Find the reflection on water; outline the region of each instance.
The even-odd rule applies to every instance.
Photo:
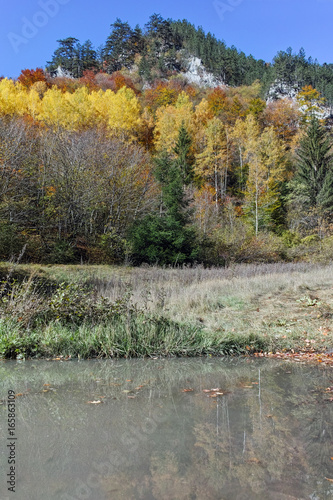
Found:
[[[333,455],[332,442],[333,404],[325,390],[333,385],[332,372],[328,369],[268,360],[238,359],[143,360],[64,362],[33,361],[0,363],[0,399],[5,399],[9,389],[22,394],[16,398],[17,426],[17,478],[15,494],[7,491],[7,406],[0,404],[1,462],[0,500],[12,498],[16,500],[102,500],[106,499],[189,500],[258,500],[327,499],[333,496]]]

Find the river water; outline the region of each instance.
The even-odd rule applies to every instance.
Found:
[[[333,464],[333,406],[332,395],[333,378],[331,369],[275,360],[245,358],[197,359],[72,361],[0,361],[0,461],[0,500],[110,500],[127,499],[162,500],[258,500],[327,499],[333,496]],[[15,393],[15,428],[8,427],[8,394]],[[11,472],[16,493],[8,490],[12,483],[6,483]],[[15,459],[14,469],[10,470],[9,458]]]

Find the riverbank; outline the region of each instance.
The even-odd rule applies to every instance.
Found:
[[[226,268],[206,269],[202,267],[175,269],[163,269],[155,267],[138,268],[103,266],[56,266],[18,265],[10,272],[9,263],[0,265],[2,280],[0,306],[0,355],[5,358],[28,357],[64,358],[162,356],[235,355],[239,354],[282,355],[298,352],[312,354],[330,351],[333,347],[332,319],[333,315],[332,291],[333,287],[333,265],[321,266],[309,263],[242,265]]]

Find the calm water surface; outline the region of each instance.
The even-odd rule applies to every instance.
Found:
[[[332,369],[269,360],[209,359],[94,361],[46,361],[0,362],[0,461],[0,500],[103,500],[107,499],[182,500],[256,500],[329,499],[333,496],[333,451],[333,403],[328,388],[333,386]],[[9,390],[15,391],[16,397],[15,463],[16,493],[7,490],[8,457],[7,396]]]

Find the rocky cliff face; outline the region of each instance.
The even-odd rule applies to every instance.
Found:
[[[207,71],[203,65],[201,60],[199,58],[192,56],[188,61],[187,71],[181,74],[188,80],[189,83],[194,83],[202,87],[208,87],[212,88],[225,84],[222,80],[217,79],[213,74]]]
[[[293,85],[290,85],[280,81],[276,80],[271,86],[266,96],[266,100],[267,104],[274,101],[285,98],[290,99],[295,103],[297,102],[296,98],[297,94],[301,91],[301,87],[297,84]],[[332,108],[325,106],[320,106],[320,112],[317,113],[317,117],[321,119],[326,119],[332,117]],[[305,109],[303,110],[301,106],[300,109],[301,111],[305,111]]]
[[[57,69],[55,71],[51,71],[50,74],[52,78],[61,77],[69,78],[73,78],[72,74],[70,72],[63,68],[59,65]]]
[[[279,99],[288,98],[296,102],[296,95],[300,92],[301,88],[297,85],[292,86],[280,81],[276,80],[270,88],[267,94],[266,98],[266,102],[269,103],[275,101]]]

